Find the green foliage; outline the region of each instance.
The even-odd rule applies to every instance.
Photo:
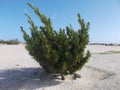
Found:
[[[88,60],[90,56],[90,52],[88,50],[85,54],[84,51],[89,41],[88,28],[89,30],[89,21],[86,25],[83,19],[81,17],[79,13],[78,14],[78,21],[80,25],[81,28],[76,31],[75,32],[71,25],[70,26],[66,26],[66,29],[60,29],[57,33],[57,31],[53,29],[52,24],[50,18],[48,18],[40,12],[38,8],[33,6],[29,3],[28,4],[35,12],[40,19],[43,24],[44,25],[39,27],[35,25],[33,21],[29,15],[25,14],[28,18],[28,22],[30,25],[31,35],[28,35],[22,27],[21,28],[22,33],[23,31],[23,36],[26,42],[26,48],[29,52],[34,58],[46,71],[46,72],[53,73],[68,74],[72,74],[83,67],[83,66]]]
[[[0,40],[0,44],[4,44],[11,45],[17,45],[21,42],[18,41],[18,39],[12,39],[14,40],[10,40],[4,41],[6,40]]]
[[[105,51],[107,52],[98,53],[101,54],[119,54],[120,52],[120,51]]]

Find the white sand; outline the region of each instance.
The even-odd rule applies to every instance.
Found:
[[[54,78],[50,75],[47,75],[44,71],[35,60],[31,58],[26,50],[25,51],[24,45],[0,45],[0,90],[120,90],[120,53],[106,54],[100,54],[98,53],[103,53],[107,51],[120,51],[120,46],[110,46],[94,45],[88,46],[87,49],[88,49],[93,53],[87,64],[86,64],[80,71],[76,72],[82,76],[80,79],[72,80],[71,81],[70,76],[66,76],[66,80],[64,81],[62,81],[58,79],[52,79]]]

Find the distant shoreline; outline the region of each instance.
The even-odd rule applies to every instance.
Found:
[[[120,46],[120,44],[118,43],[90,43],[87,45],[98,45],[111,46]],[[25,41],[24,43],[20,42],[15,43],[17,42],[13,42],[11,43],[0,43],[0,45],[16,45],[25,44]]]
[[[118,43],[89,43],[89,45],[99,45],[112,46],[120,46],[120,44]]]

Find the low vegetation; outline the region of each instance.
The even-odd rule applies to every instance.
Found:
[[[11,45],[17,45],[21,42],[18,41],[18,39],[15,39],[11,40],[5,40],[7,41],[3,40],[0,40],[0,44],[4,44]]]
[[[108,51],[104,52],[99,54],[115,54],[120,53],[120,51]]]

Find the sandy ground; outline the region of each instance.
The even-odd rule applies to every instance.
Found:
[[[47,75],[44,71],[34,59],[32,59],[32,58],[25,49],[24,45],[0,45],[0,90],[120,90],[120,53],[116,52],[118,53],[112,52],[114,53],[107,53],[105,52],[112,51],[120,51],[120,46],[110,46],[94,45],[88,46],[87,49],[89,49],[91,51],[92,55],[87,64],[79,71],[77,73],[81,75],[81,78],[79,79],[73,80],[72,81],[71,76],[66,76],[66,80],[64,81],[62,81],[58,79],[53,78],[51,75]]]

